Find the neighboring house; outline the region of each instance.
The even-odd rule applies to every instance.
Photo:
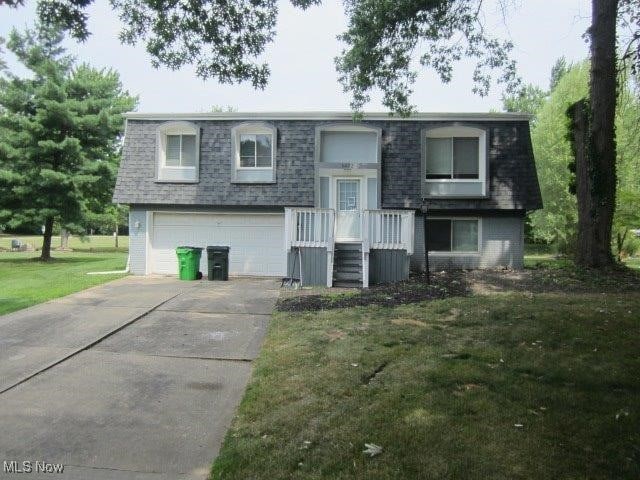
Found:
[[[231,275],[286,276],[293,268],[305,284],[365,286],[408,278],[409,268],[424,269],[424,218],[426,212],[430,264],[434,269],[504,267],[523,268],[523,228],[526,211],[542,208],[531,143],[528,116],[508,113],[476,113],[414,114],[409,119],[380,114],[365,114],[363,120],[354,123],[350,113],[235,113],[157,114],[129,113],[127,119],[123,155],[113,201],[130,205],[130,267],[133,274],[173,274],[177,273],[176,246],[229,245]],[[202,257],[201,271],[206,272],[206,254]]]

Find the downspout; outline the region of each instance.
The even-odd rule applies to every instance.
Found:
[[[130,255],[128,255],[126,266],[127,267],[123,270],[113,271],[91,272],[87,272],[87,275],[100,275],[121,274],[125,274],[129,273],[130,267]]]

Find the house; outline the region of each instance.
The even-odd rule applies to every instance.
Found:
[[[176,246],[229,245],[231,275],[284,276],[295,270],[305,284],[361,286],[407,278],[410,268],[425,268],[424,215],[432,268],[476,268],[499,267],[521,268],[523,264],[523,226],[526,212],[541,208],[541,197],[534,163],[527,115],[508,113],[419,113],[405,119],[371,112],[355,123],[350,113],[231,113],[165,114],[127,113],[123,154],[113,201],[130,206],[130,269],[133,274],[173,274],[177,273]],[[206,258],[202,258],[201,271],[206,272]]]

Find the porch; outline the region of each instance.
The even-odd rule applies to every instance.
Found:
[[[414,251],[414,212],[410,210],[381,210],[377,209],[351,210],[318,208],[285,208],[285,249],[287,253],[287,272],[299,277],[302,285],[316,285],[356,287],[368,288],[372,283],[384,283],[405,280],[409,273],[409,259]]]

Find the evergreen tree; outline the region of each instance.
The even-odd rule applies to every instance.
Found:
[[[71,231],[79,230],[83,210],[102,208],[109,204],[118,161],[119,141],[123,126],[122,113],[135,107],[136,100],[123,90],[117,73],[110,70],[98,70],[84,64],[76,66],[73,59],[67,55],[61,45],[64,36],[57,28],[40,26],[21,34],[14,30],[10,35],[7,47],[32,74],[22,78],[9,72],[0,80],[0,222],[12,227],[27,222],[39,221],[44,225],[41,260],[49,260],[53,226],[55,221]]]

